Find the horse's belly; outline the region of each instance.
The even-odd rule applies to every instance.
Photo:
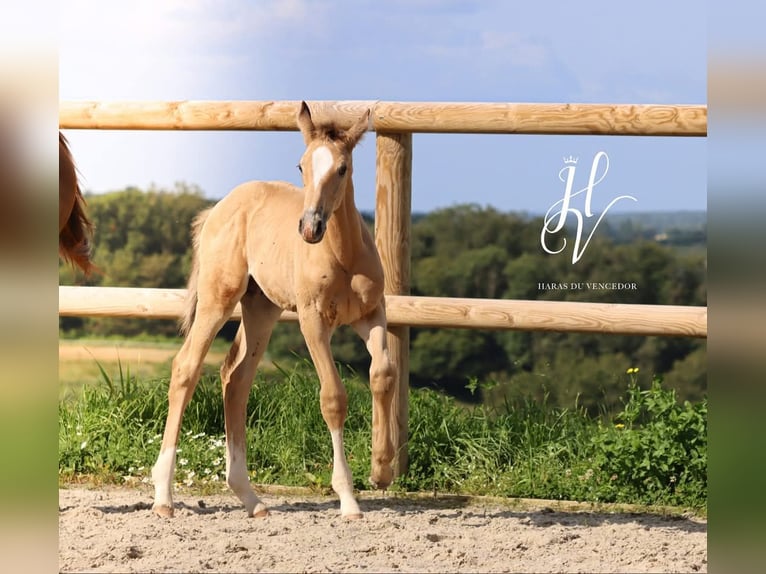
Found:
[[[266,297],[277,306],[284,310],[295,311],[296,307],[295,295],[289,287],[289,283],[285,281],[275,281],[274,275],[263,277],[256,273],[250,273],[255,282]]]
[[[296,301],[290,269],[276,262],[268,262],[265,260],[256,259],[256,265],[251,264],[249,271],[250,275],[263,293],[272,303],[284,310],[296,311]]]
[[[289,296],[288,294],[278,290],[270,290],[262,289],[265,296],[274,304],[284,310],[291,311],[296,311],[296,304],[294,298]]]

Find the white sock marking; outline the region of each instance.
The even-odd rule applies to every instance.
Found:
[[[174,475],[176,459],[176,448],[171,447],[161,451],[155,464],[152,470],[152,477],[155,487],[155,499],[154,504],[157,506],[167,506],[172,507],[172,484]]]
[[[333,466],[332,487],[339,496],[342,515],[355,515],[361,513],[358,504],[353,495],[353,482],[351,473],[345,457],[343,438],[343,429],[336,429],[331,431],[331,435],[333,448]]]

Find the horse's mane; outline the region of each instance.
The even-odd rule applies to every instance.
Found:
[[[86,275],[97,269],[91,260],[91,236],[93,232],[93,225],[86,213],[84,200],[77,177],[77,170],[67,140],[61,132],[59,132],[59,186],[73,198],[72,206],[64,225],[59,231],[59,253],[62,258],[69,263],[80,268]]]

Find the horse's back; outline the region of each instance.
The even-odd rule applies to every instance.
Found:
[[[279,181],[261,181],[255,180],[240,184],[234,188],[215,205],[213,209],[225,214],[234,211],[262,217],[274,217],[300,215],[302,209],[303,193],[301,189],[287,182]]]
[[[301,189],[286,182],[276,181],[250,181],[237,186],[212,207],[204,217],[199,234],[199,254],[203,265],[207,262],[215,266],[226,260],[252,277],[268,297],[276,304],[283,308],[294,308],[294,264],[300,238],[296,230],[303,203],[303,193]]]

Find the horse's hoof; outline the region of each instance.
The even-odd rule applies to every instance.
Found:
[[[154,505],[152,508],[153,512],[157,515],[164,518],[172,518],[174,515],[174,511],[173,507],[165,505]]]
[[[361,513],[356,513],[345,515],[342,518],[345,520],[358,520],[363,518],[363,514],[360,512]]]
[[[262,508],[258,508],[250,515],[254,518],[263,518],[268,517],[270,513],[268,509],[264,507],[260,507]]]

